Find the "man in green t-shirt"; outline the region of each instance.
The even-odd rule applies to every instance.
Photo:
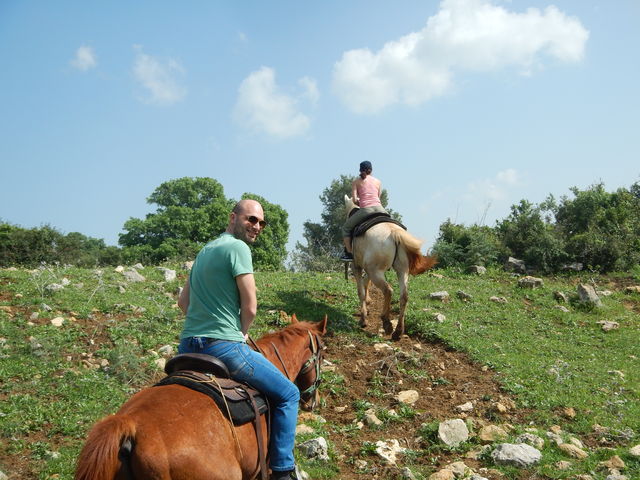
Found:
[[[256,315],[257,300],[251,253],[248,245],[254,243],[266,224],[262,206],[256,200],[243,200],[238,202],[231,213],[226,231],[203,247],[197,256],[178,303],[186,316],[184,328],[180,336],[179,353],[202,353],[215,356],[225,363],[233,379],[249,384],[264,393],[268,398],[272,407],[272,427],[269,449],[272,480],[283,480],[296,479],[293,451],[294,446],[298,407],[300,397],[298,388],[261,354],[252,350],[246,343],[248,331]]]

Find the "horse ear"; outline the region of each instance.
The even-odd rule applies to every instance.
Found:
[[[325,334],[326,332],[326,326],[328,318],[326,314],[325,315],[322,321],[317,324],[317,327],[321,334]]]
[[[291,317],[290,322],[291,324],[298,323],[298,320],[295,313],[293,313]]]

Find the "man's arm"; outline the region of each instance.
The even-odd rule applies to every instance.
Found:
[[[178,301],[178,306],[186,316],[190,300],[190,285],[189,278],[187,278],[185,285],[182,290],[179,296]]]
[[[255,318],[257,311],[257,301],[256,288],[254,276],[252,273],[237,275],[236,278],[236,283],[239,291],[240,299],[241,328],[244,335],[247,335],[249,329]]]

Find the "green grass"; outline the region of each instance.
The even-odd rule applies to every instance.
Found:
[[[161,272],[151,266],[140,271],[148,281],[128,284],[120,274],[108,268],[100,270],[53,267],[31,271],[0,270],[0,306],[11,307],[12,314],[0,309],[0,468],[11,476],[4,466],[9,458],[20,457],[28,464],[29,478],[72,478],[75,459],[88,429],[98,419],[117,410],[128,397],[159,374],[153,353],[165,344],[176,344],[182,320],[172,295],[184,282],[184,270],[176,281],[164,282]],[[628,478],[640,478],[640,461],[629,457],[623,445],[637,444],[640,430],[640,295],[628,295],[606,283],[630,278],[640,283],[640,271],[606,277],[580,276],[545,278],[544,287],[529,291],[517,287],[517,279],[497,270],[480,277],[445,271],[442,279],[425,275],[411,279],[407,326],[409,332],[468,353],[479,364],[493,368],[506,388],[529,413],[532,421],[542,428],[558,422],[560,409],[573,406],[577,413],[575,420],[564,425],[577,435],[590,433],[594,424],[610,427],[615,450],[627,464]],[[331,334],[356,336],[363,341],[377,341],[362,334],[353,315],[359,309],[354,282],[346,282],[341,274],[281,273],[257,273],[259,313],[252,335],[257,338],[263,333],[284,326],[281,312],[296,313],[299,319],[317,321],[328,315]],[[554,290],[574,294],[577,281],[592,282],[615,293],[603,299],[603,308],[589,310],[572,303],[567,314],[555,308]],[[613,452],[595,453],[576,471],[556,471],[549,461],[539,471],[549,478],[564,478],[596,468],[599,459]],[[334,467],[301,461],[313,478],[338,478]],[[339,392],[345,388],[341,374],[327,374],[322,388]],[[429,299],[429,293],[447,289],[452,301],[443,304]],[[615,320],[621,329],[604,333],[597,321]],[[407,408],[397,419],[380,414],[386,422],[407,419],[416,413]],[[55,293],[45,288],[52,283],[61,283],[66,278],[70,284]],[[58,315],[66,320],[62,328],[55,327],[47,320]],[[360,415],[373,405],[363,400],[355,406]],[[421,376],[419,365],[406,364],[407,373]],[[431,320],[434,312],[444,313],[447,319],[442,324]],[[505,305],[488,301],[490,296],[504,296],[508,301]],[[458,289],[473,297],[466,303],[456,297]],[[545,457],[560,459],[558,452],[544,451]],[[319,432],[334,432],[334,426],[323,425]],[[424,435],[433,434],[433,425],[425,425]],[[437,384],[445,379],[425,378],[425,382]],[[381,388],[373,382],[371,386],[373,395]],[[397,312],[397,287],[393,304]],[[88,369],[83,360],[94,364]],[[354,435],[347,430],[337,434]],[[37,311],[39,319],[30,318]]]

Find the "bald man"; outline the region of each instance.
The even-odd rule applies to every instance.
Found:
[[[235,380],[246,383],[264,393],[268,398],[272,407],[272,429],[269,448],[272,480],[283,480],[296,479],[293,451],[299,399],[299,389],[261,354],[252,350],[246,343],[248,331],[255,318],[257,310],[256,288],[249,245],[254,243],[266,225],[263,209],[260,203],[254,200],[242,200],[236,204],[230,215],[227,229],[219,237],[205,245],[196,258],[188,280],[180,296],[178,304],[186,316],[184,328],[180,337],[179,353],[202,353],[215,356],[226,364],[231,375]]]

